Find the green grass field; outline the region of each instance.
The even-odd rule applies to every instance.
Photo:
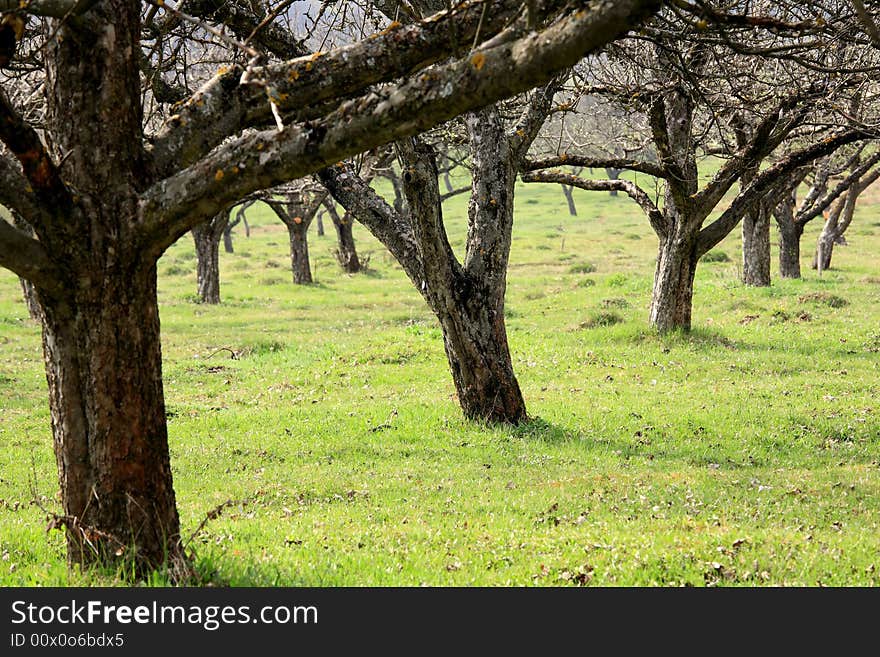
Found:
[[[391,257],[359,225],[355,230],[361,254],[371,256],[366,274],[342,275],[332,256],[334,236],[309,238],[317,284],[302,288],[291,284],[285,227],[255,208],[250,239],[236,229],[236,254],[221,253],[222,306],[195,304],[195,254],[188,236],[159,261],[164,367],[172,461],[182,523],[205,584],[270,586],[525,585],[841,585],[880,585],[880,291],[878,198],[865,195],[848,236],[850,244],[835,250],[834,268],[819,277],[807,266],[820,225],[811,223],[803,240],[804,280],[778,281],[761,290],[740,285],[738,230],[717,248],[730,259],[701,263],[697,275],[693,333],[660,337],[646,327],[657,241],[637,207],[625,197],[575,191],[580,216],[571,218],[557,186],[520,186],[509,279],[507,319],[514,364],[533,420],[520,428],[488,428],[462,420],[434,318]],[[59,510],[39,330],[28,320],[16,278],[3,270],[0,283],[0,586],[120,584],[113,576],[67,570],[62,533],[48,532],[42,506]],[[445,208],[455,245],[463,244],[466,198],[456,196]],[[228,499],[234,503],[196,532],[208,512]]]

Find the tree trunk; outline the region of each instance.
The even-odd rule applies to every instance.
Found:
[[[41,312],[35,289],[32,283],[26,279],[19,277],[25,303],[27,307],[30,319],[39,321]],[[34,234],[31,226],[16,212],[12,212],[13,224],[20,230],[31,236]]]
[[[696,268],[699,257],[696,245],[696,235],[673,234],[670,238],[661,240],[655,274],[650,313],[650,325],[661,332],[677,329],[690,330],[693,298],[693,286]]]
[[[329,201],[324,203],[337,234],[338,247],[336,253],[337,260],[346,273],[356,273],[360,271],[361,267],[353,237],[353,221],[351,212],[346,212],[341,218],[333,202]]]
[[[50,408],[65,517],[58,522],[66,528],[70,564],[126,565],[126,573],[140,576],[165,563],[183,563],[179,524],[169,458],[162,379],[155,264],[134,270],[107,268],[91,270],[92,279],[79,278],[79,287],[60,300],[43,299],[43,343],[50,396]]]
[[[760,202],[744,215],[742,222],[742,254],[743,270],[742,274],[744,284],[751,286],[769,286],[771,282],[770,273],[770,263],[771,259],[770,246],[770,229],[769,212],[764,202]]]
[[[566,199],[568,206],[569,212],[571,216],[577,216],[577,211],[575,203],[573,196],[573,188],[569,185],[561,185],[562,191]]]
[[[441,325],[445,350],[460,405],[467,418],[495,423],[500,422],[517,424],[527,419],[525,403],[513,369],[506,333],[503,297],[477,286],[470,287],[466,285],[453,293],[454,303],[448,303],[436,299],[430,304]]]
[[[294,221],[286,224],[289,231],[291,266],[294,284],[311,284],[313,281],[310,265],[307,239],[308,223],[297,217],[301,220],[299,224]]]
[[[233,223],[229,222],[223,232],[223,237],[224,251],[230,254],[234,253],[234,247],[232,237],[232,231],[234,227]]]
[[[819,275],[825,270],[830,268],[834,246],[842,238],[845,231],[851,223],[860,191],[859,183],[857,180],[847,193],[843,200],[830,211],[818,239],[812,263],[812,268],[817,270]]]
[[[791,222],[778,222],[779,230],[779,261],[780,277],[785,278],[797,279],[801,278],[800,255],[800,243],[804,228],[803,224]]]
[[[222,212],[210,220],[196,226],[191,231],[194,239],[197,257],[197,286],[200,303],[211,304],[220,304],[219,243],[224,236],[229,217],[229,212]]]
[[[23,293],[24,300],[27,307],[30,319],[39,321],[41,311],[34,286],[27,280],[23,278],[19,278]]]
[[[325,230],[323,220],[323,213],[319,211],[316,217],[316,231],[318,237],[323,237],[325,234]]]
[[[73,196],[59,195],[58,219],[45,241],[51,256],[65,272],[63,291],[55,293],[36,287],[42,308],[43,342],[54,441],[64,515],[53,524],[66,528],[69,562],[82,565],[98,564],[119,568],[125,577],[139,577],[166,564],[188,568],[182,545],[169,457],[162,378],[156,279],[157,254],[143,252],[144,245],[132,239],[141,218],[138,190],[147,175],[144,161],[140,72],[136,56],[140,48],[140,8],[137,3],[109,0],[93,5],[86,20],[74,18],[56,24],[57,36],[45,43],[48,106],[45,121],[56,161],[65,161],[65,182],[78,192]]]
[[[415,152],[403,151],[404,171],[403,179],[406,201],[411,213],[413,229],[423,265],[425,281],[421,291],[441,324],[445,349],[461,408],[468,419],[517,424],[527,419],[526,406],[514,372],[507,339],[504,312],[507,263],[510,249],[516,169],[510,147],[497,110],[492,107],[468,118],[473,157],[473,187],[469,209],[468,245],[464,266],[459,264],[449,244],[443,222],[437,168],[432,148],[422,143]]]

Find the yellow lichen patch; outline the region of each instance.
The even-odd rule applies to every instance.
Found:
[[[288,73],[288,80],[292,82],[296,81],[300,76],[299,70],[293,69]]]
[[[390,23],[382,32],[382,34],[385,34],[401,26],[401,23],[395,20]]]
[[[493,207],[497,205],[497,202],[495,198],[490,198],[489,203]]]
[[[218,169],[215,174],[214,176],[215,180],[219,182],[220,181],[224,178],[224,173],[222,169]]]
[[[263,142],[257,142],[256,147],[257,150],[263,150],[265,146]]]
[[[485,64],[485,55],[481,53],[477,53],[471,58],[471,63],[476,70],[481,70]]]
[[[239,167],[235,166],[234,165],[231,169],[231,173],[234,175],[238,174],[240,170]]]
[[[297,216],[293,218],[293,222],[296,224],[301,224],[303,220],[302,217],[298,216]]]
[[[217,75],[220,76],[225,75],[230,69],[226,66],[221,66],[218,68]]]

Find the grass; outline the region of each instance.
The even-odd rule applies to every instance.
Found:
[[[519,190],[509,281],[507,319],[513,360],[533,420],[519,428],[487,427],[461,419],[436,322],[394,260],[361,229],[356,235],[361,253],[371,253],[370,276],[344,276],[333,259],[334,240],[310,235],[316,285],[296,287],[286,269],[284,227],[255,210],[249,217],[253,235],[236,234],[236,254],[221,254],[222,306],[196,305],[193,243],[183,238],[159,262],[165,380],[175,484],[185,537],[192,534],[209,511],[229,498],[235,503],[196,533],[191,542],[205,583],[239,585],[377,586],[382,585],[744,585],[879,585],[880,425],[878,414],[880,288],[876,261],[880,232],[861,235],[835,250],[834,267],[819,278],[805,265],[820,226],[811,223],[804,238],[805,279],[774,282],[768,289],[745,288],[738,282],[738,239],[734,234],[718,247],[731,258],[697,268],[693,333],[658,336],[646,327],[657,241],[635,206],[625,198],[575,191],[580,217],[568,217],[564,197],[556,187],[531,185]],[[61,533],[47,532],[40,505],[59,508],[38,327],[27,321],[16,278],[0,271],[0,586],[119,584],[112,576],[67,570]],[[465,237],[466,198],[454,197],[447,206],[451,240],[460,253]],[[853,228],[867,227],[876,207],[870,197],[859,208]]]

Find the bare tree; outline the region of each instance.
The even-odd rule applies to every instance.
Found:
[[[782,177],[809,162],[872,133],[861,126],[838,130],[835,123],[817,121],[817,113],[841,102],[854,79],[831,70],[804,77],[799,63],[743,54],[708,29],[706,21],[665,11],[633,38],[614,44],[600,66],[591,66],[584,91],[642,114],[656,158],[600,158],[567,153],[530,162],[524,181],[566,183],[589,190],[617,190],[625,192],[640,205],[658,237],[659,247],[649,323],[659,330],[690,329],[694,278],[699,259],[733,230],[744,216],[754,213],[762,234],[766,235],[766,212],[762,218],[760,204]],[[663,181],[662,204],[635,182],[622,180],[586,180],[546,168],[572,166],[627,169]],[[755,27],[769,23],[775,31],[778,21],[771,13],[756,18],[721,15],[726,20],[748,27],[737,33],[739,50],[763,44],[748,41]],[[705,185],[700,183],[699,164],[704,155],[721,153],[726,161]],[[710,217],[736,182],[742,183],[739,192],[721,213],[710,221]],[[785,143],[793,145],[789,153],[763,170],[760,164]]]
[[[1,2],[0,9],[36,18],[39,65],[24,73],[9,68],[3,86],[35,70],[45,79],[45,121],[38,132],[7,93],[0,94],[0,137],[11,155],[0,157],[0,203],[18,212],[34,230],[36,238],[0,221],[0,265],[33,282],[42,309],[43,343],[63,509],[58,522],[66,528],[69,561],[81,564],[131,562],[130,573],[140,574],[165,564],[179,566],[178,574],[187,572],[168,452],[156,289],[156,262],[163,252],[189,230],[251,193],[298,178],[389,141],[404,139],[453,117],[547,82],[555,73],[629,30],[657,9],[660,2],[645,0],[568,4],[552,0],[530,3],[527,18],[518,0],[474,0],[419,24],[395,26],[345,47],[280,61],[260,57],[270,35],[288,36],[275,20],[260,19],[249,2],[210,3],[214,13],[189,18],[164,2],[146,9],[129,1],[35,0],[29,3]],[[161,112],[143,99],[143,61],[164,54],[156,75],[165,75],[173,51],[186,37],[184,25],[194,25],[202,42],[235,40],[237,55],[186,99]],[[160,23],[181,28],[159,46],[149,27]],[[231,13],[251,11],[245,25]]]
[[[285,225],[289,235],[291,267],[293,282],[300,285],[311,284],[313,279],[309,257],[307,234],[311,224],[327,195],[326,190],[317,183],[307,178],[283,185],[268,191],[262,199]]]

